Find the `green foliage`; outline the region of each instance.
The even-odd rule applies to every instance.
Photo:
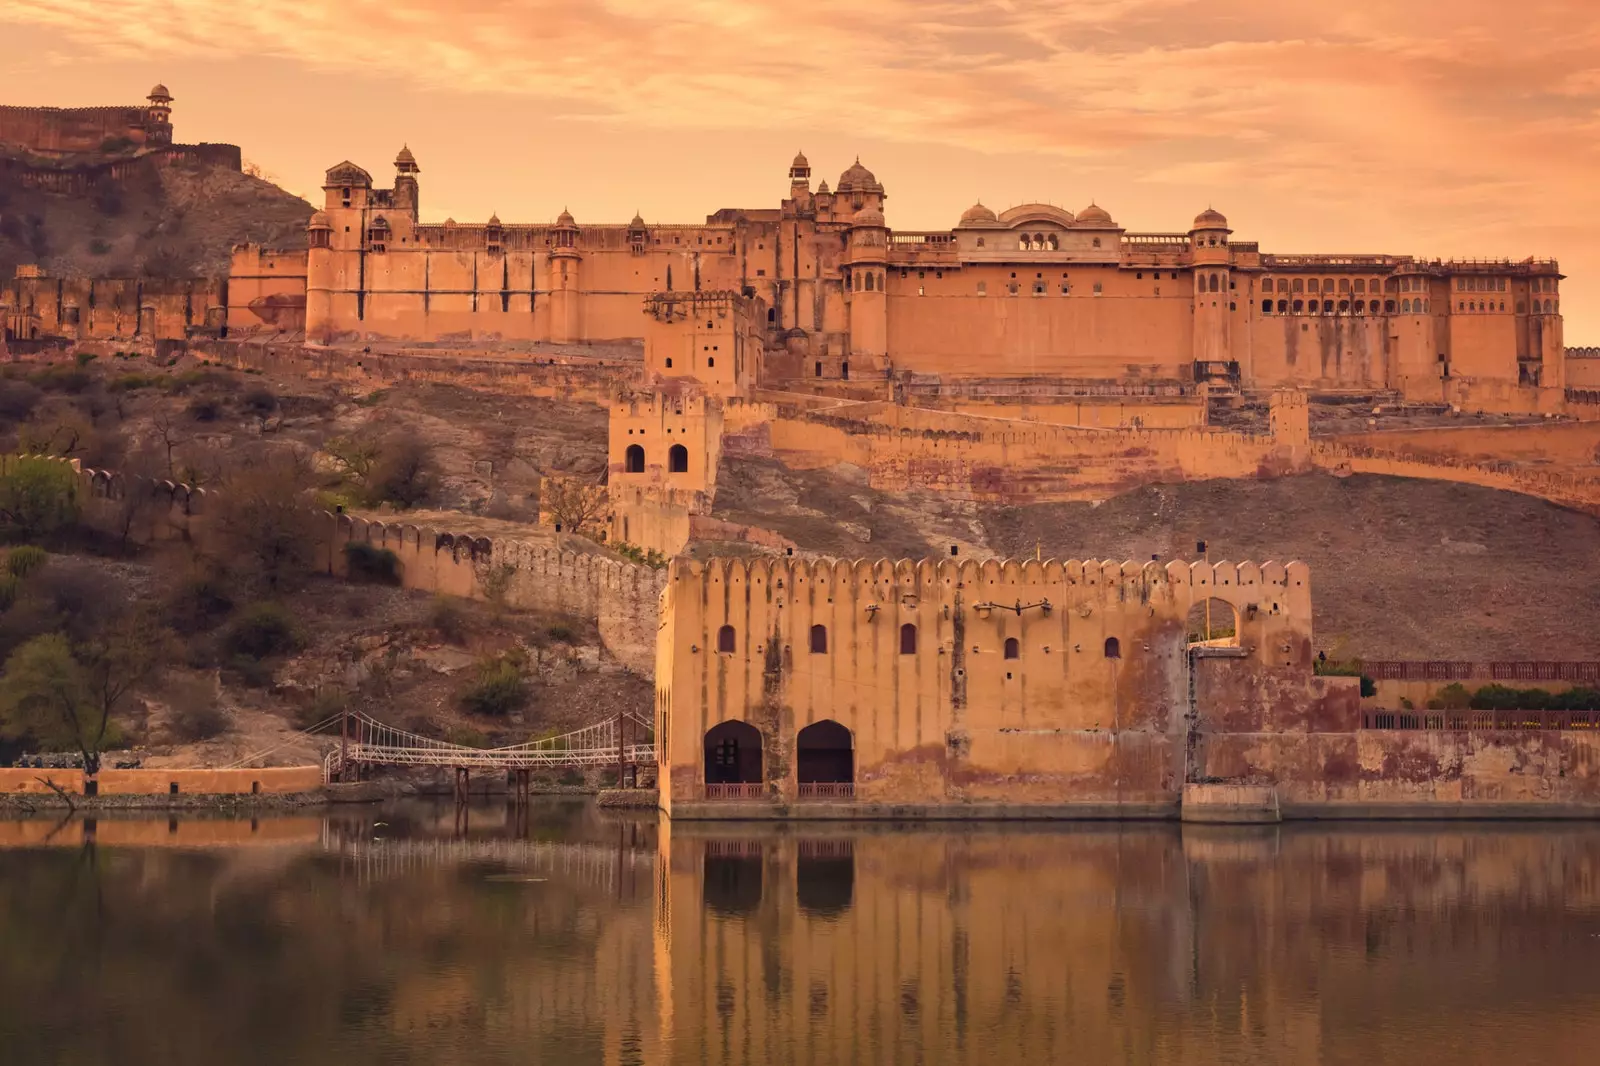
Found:
[[[636,563],[647,566],[652,569],[665,569],[671,559],[654,549],[646,550],[634,545],[622,542],[615,542],[610,546],[619,554]],[[1212,636],[1220,636],[1227,635],[1215,630]]]
[[[52,459],[37,457],[20,457],[12,461],[4,474],[0,474],[0,537],[14,541],[31,542],[55,537],[77,521],[80,509],[78,477],[69,464]]]
[[[448,731],[446,740],[450,743],[468,747],[488,747],[488,738],[482,731],[466,726],[455,726]]]
[[[93,376],[80,365],[67,366],[58,364],[50,366],[30,376],[29,381],[43,391],[77,395],[87,391],[93,383]]]
[[[349,704],[349,694],[343,689],[331,685],[318,688],[313,698],[298,707],[294,719],[296,727],[303,730],[320,725],[345,712]]]
[[[476,678],[461,696],[461,704],[466,712],[491,717],[503,717],[527,704],[529,693],[520,665],[513,656],[494,656],[480,660]]]
[[[1459,683],[1452,683],[1439,691],[1434,699],[1429,701],[1431,709],[1436,701],[1439,709],[1460,710],[1467,709],[1471,702],[1471,695],[1465,687]]]
[[[225,582],[215,576],[201,575],[184,582],[165,606],[165,613],[174,629],[181,633],[192,634],[209,630],[233,609],[234,603]]]
[[[1314,674],[1320,676],[1354,676],[1360,678],[1360,695],[1364,698],[1371,698],[1377,694],[1377,688],[1374,680],[1362,674],[1362,661],[1358,659],[1345,660],[1325,659],[1313,659]],[[1226,634],[1213,630],[1213,636],[1232,635],[1232,628]]]
[[[1498,684],[1492,684],[1481,687],[1471,695],[1469,706],[1474,710],[1600,710],[1600,691],[1591,688],[1577,687],[1563,692],[1553,693],[1541,688],[1518,689]]]
[[[36,637],[17,648],[7,659],[0,683],[0,734],[15,739],[25,738],[48,750],[98,751],[105,738],[104,724],[96,720],[90,676],[75,656],[66,637],[56,632]]]
[[[401,584],[401,565],[398,556],[391,550],[360,542],[352,542],[345,545],[344,551],[350,580],[357,582],[396,585]]]
[[[147,389],[156,389],[163,388],[169,379],[164,378],[159,375],[139,372],[128,372],[111,379],[107,384],[107,389],[114,393],[130,392]]]
[[[12,549],[5,558],[5,569],[8,574],[23,580],[46,564],[50,554],[43,549],[32,545],[24,545]]]
[[[259,660],[292,652],[303,646],[303,639],[293,615],[283,606],[274,602],[264,601],[249,605],[240,611],[226,631],[224,637],[224,650],[237,657]]]

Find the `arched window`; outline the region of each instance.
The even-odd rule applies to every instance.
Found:
[[[976,241],[976,247],[985,247],[985,238],[979,236]]]
[[[1277,302],[1277,313],[1282,314],[1287,312],[1289,305],[1289,301],[1280,298]]]
[[[1210,293],[1216,293],[1220,291],[1220,276],[1216,274],[1212,274],[1209,279],[1208,287]]]
[[[1350,283],[1348,278],[1341,277],[1338,281],[1338,291],[1342,293],[1348,293],[1350,290]]]
[[[1395,309],[1396,303],[1394,300],[1390,299],[1384,302],[1384,309],[1386,313],[1393,313]]]
[[[645,454],[642,446],[636,444],[627,446],[625,454],[625,473],[643,473],[645,469]]]
[[[704,733],[705,780],[708,785],[725,784],[759,784],[762,780],[762,735],[756,728],[742,721],[732,720],[723,722]]]
[[[827,654],[827,631],[824,625],[813,625],[810,630],[810,653],[815,654]]]
[[[1300,299],[1295,299],[1293,302],[1293,312],[1298,314],[1303,312],[1304,308],[1304,301]]]
[[[1369,301],[1369,310],[1371,314],[1378,314],[1380,310],[1380,302],[1375,299]]]
[[[1107,637],[1104,643],[1104,656],[1108,659],[1120,659],[1120,644],[1118,638],[1114,637]]]
[[[1295,278],[1292,285],[1293,292],[1299,293],[1304,291],[1304,283],[1303,279]]]
[[[1233,646],[1239,646],[1238,611],[1226,601],[1213,598],[1193,604],[1187,616],[1188,643],[1193,644],[1200,643]]]
[[[1054,234],[1050,234],[1047,239],[1048,249],[1053,251],[1059,249],[1059,242],[1057,236]]]
[[[1348,313],[1349,309],[1349,300],[1341,300],[1338,304],[1338,309],[1339,313]]]
[[[853,739],[848,728],[833,720],[822,720],[799,730],[796,736],[796,776],[799,784],[845,784],[853,781]],[[836,796],[839,790],[833,790]]]
[[[1262,282],[1262,291],[1265,293],[1270,293],[1274,291],[1274,281],[1270,278],[1265,278]]]
[[[1265,314],[1271,314],[1273,307],[1273,301],[1269,299],[1264,299],[1262,302],[1262,312]]]
[[[866,284],[865,282],[866,291],[874,291],[874,285],[875,281],[874,276],[874,272],[868,271],[866,277]]]
[[[734,628],[730,625],[724,625],[718,630],[717,643],[717,652],[722,653],[734,653],[736,649],[736,636]]]
[[[1019,640],[1014,637],[1008,637],[1004,643],[1004,659],[1009,660],[1014,660],[1019,658],[1020,652],[1020,647]]]
[[[814,365],[814,377],[821,378],[823,374],[823,365],[821,361],[817,361]]]
[[[1096,248],[1100,248],[1102,243],[1100,237],[1094,237],[1092,243],[1092,247]]]
[[[1019,238],[1019,250],[1031,250],[1032,246],[1031,238],[1025,234]]]
[[[1401,311],[1404,313],[1410,313],[1411,309],[1411,302],[1408,298],[1401,301]]]
[[[669,450],[669,473],[684,473],[688,471],[688,452],[686,447],[680,444],[674,444]]]
[[[985,296],[987,291],[986,281],[979,281],[977,284],[977,294],[980,296]]]
[[[1334,302],[1331,300],[1325,300],[1323,303],[1323,312],[1330,314],[1334,312]]]
[[[917,627],[911,623],[905,623],[900,628],[900,655],[914,655],[917,651]]]
[[[1366,283],[1365,279],[1355,279],[1353,286],[1354,292],[1364,294],[1366,291]]]

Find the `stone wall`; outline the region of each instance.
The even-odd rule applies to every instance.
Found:
[[[99,795],[208,795],[295,794],[319,791],[323,783],[321,766],[227,769],[102,769],[97,778]],[[0,793],[54,794],[46,781],[73,795],[83,795],[84,775],[81,770],[10,768],[0,768]]]

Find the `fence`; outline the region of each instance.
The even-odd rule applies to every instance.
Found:
[[[1363,661],[1360,673],[1373,680],[1416,681],[1462,681],[1487,679],[1497,681],[1531,681],[1600,682],[1600,661],[1514,661],[1492,662],[1442,661],[1380,661]]]
[[[705,784],[704,795],[706,800],[761,800],[767,797],[766,785],[759,783],[748,783]]]
[[[803,799],[853,799],[853,782],[803,782],[798,785],[798,798]]]
[[[1363,728],[1377,730],[1520,731],[1527,730],[1552,731],[1600,730],[1600,711],[1540,710],[1536,711],[1490,710],[1442,710],[1438,711],[1396,712],[1388,711],[1363,713]]]

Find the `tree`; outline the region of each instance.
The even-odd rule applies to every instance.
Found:
[[[247,460],[225,476],[217,493],[211,499],[205,519],[207,548],[219,563],[274,593],[292,586],[308,573],[314,561],[319,534],[309,500],[312,481],[310,470],[297,454],[281,447]]]
[[[11,461],[0,478],[0,537],[28,542],[52,538],[76,522],[80,512],[78,473],[66,462],[42,457],[22,457]]]
[[[82,756],[86,775],[99,773],[102,751],[113,735],[113,717],[131,691],[163,666],[170,649],[170,635],[143,612],[125,612],[77,647],[62,633],[41,634],[19,647],[8,657],[0,684],[0,728],[13,737],[28,736],[51,747],[76,749]]]
[[[350,436],[332,438],[323,448],[354,486],[357,501],[364,506],[375,507],[386,502],[409,508],[425,502],[437,483],[432,448],[414,436],[398,432],[379,437],[367,431]]]
[[[550,475],[541,479],[540,502],[542,512],[564,532],[581,533],[586,525],[601,515],[608,503],[607,487],[598,481],[569,475]]]

